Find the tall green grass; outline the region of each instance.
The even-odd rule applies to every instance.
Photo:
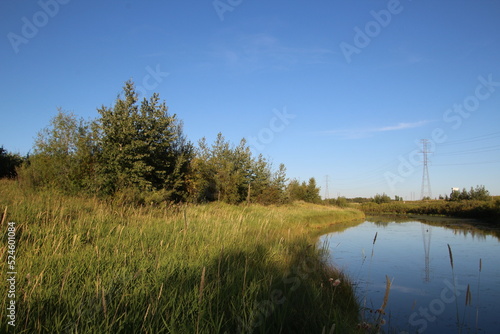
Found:
[[[364,214],[355,210],[343,210],[300,203],[284,207],[232,206],[218,203],[198,206],[134,206],[91,198],[64,196],[53,191],[35,192],[24,190],[12,181],[0,180],[0,211],[7,207],[7,220],[16,222],[17,253],[16,320],[15,333],[318,333],[334,327],[336,333],[356,333],[359,308],[347,279],[340,273],[326,265],[324,249],[317,249],[315,237],[318,229],[335,222],[362,218]],[[2,284],[0,290],[2,315],[8,304],[6,284]],[[2,228],[1,259],[6,264],[6,228],[5,223]],[[2,316],[0,332],[14,332]],[[332,287],[332,279],[341,278],[342,285]]]

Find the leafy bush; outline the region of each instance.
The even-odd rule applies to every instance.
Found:
[[[383,193],[382,195],[378,194],[373,198],[373,201],[378,204],[385,203],[390,203],[391,201],[391,199],[387,194]]]

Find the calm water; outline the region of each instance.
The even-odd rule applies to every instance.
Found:
[[[490,233],[469,227],[458,228],[454,221],[450,228],[450,220],[446,220],[448,227],[438,223],[414,220],[403,222],[384,221],[374,218],[363,223],[354,223],[341,226],[341,231],[333,232],[321,237],[320,244],[325,244],[329,252],[331,262],[345,273],[355,285],[356,293],[365,309],[362,313],[363,318],[370,322],[374,322],[375,314],[370,312],[380,308],[384,297],[386,284],[386,274],[392,281],[383,329],[387,333],[500,333],[500,243],[498,238]],[[448,248],[448,243],[452,249],[454,269],[452,273]],[[470,299],[466,300],[468,284]],[[480,259],[482,264],[480,272]]]

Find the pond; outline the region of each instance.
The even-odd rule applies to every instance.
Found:
[[[362,308],[361,315],[363,321],[372,325],[383,318],[385,323],[381,328],[386,333],[500,333],[500,244],[498,231],[477,228],[475,224],[462,220],[413,218],[401,220],[385,217],[373,217],[364,222],[339,225],[338,230],[322,236],[319,243],[327,249],[330,262],[342,271],[353,284]],[[387,280],[391,282],[387,304],[382,317],[377,310],[381,308],[386,292]]]

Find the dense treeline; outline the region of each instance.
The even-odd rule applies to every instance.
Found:
[[[165,102],[160,102],[159,95],[155,93],[148,99],[139,100],[132,81],[127,81],[112,107],[101,106],[98,110],[100,116],[96,119],[88,121],[62,110],[53,118],[50,125],[39,133],[34,145],[33,152],[17,170],[17,174],[11,172],[2,176],[17,177],[22,185],[31,188],[50,187],[72,194],[84,192],[114,197],[130,203],[192,202],[222,201],[233,204],[245,202],[268,204],[281,204],[296,200],[311,202],[320,202],[319,190],[313,177],[306,183],[287,179],[286,168],[282,163],[275,171],[270,162],[261,155],[255,157],[244,139],[237,145],[230,143],[219,133],[214,143],[210,144],[203,137],[196,147],[184,134],[182,121],[174,114],[169,113]],[[3,148],[0,152],[2,170],[8,168],[15,171],[21,161],[5,154]],[[4,155],[15,162],[4,162]]]
[[[21,166],[23,159],[19,154],[15,154],[7,151],[3,146],[0,146],[0,178],[14,178],[18,175],[16,169]]]
[[[447,195],[445,198],[446,200],[453,201],[474,200],[481,201],[487,201],[491,199],[490,192],[484,188],[486,187],[482,185],[480,186],[476,186],[475,188],[471,187],[470,191],[467,191],[464,187],[461,192],[457,190],[453,190],[449,197]]]
[[[475,218],[497,222],[500,217],[500,198],[494,199],[482,184],[481,186],[471,187],[469,192],[465,188],[461,191],[453,190],[450,195],[445,197],[441,196],[439,200],[428,200],[403,202],[398,195],[393,202],[387,195],[377,195],[372,201],[363,203],[359,207],[362,211],[372,214],[413,214],[442,215],[467,218]]]

